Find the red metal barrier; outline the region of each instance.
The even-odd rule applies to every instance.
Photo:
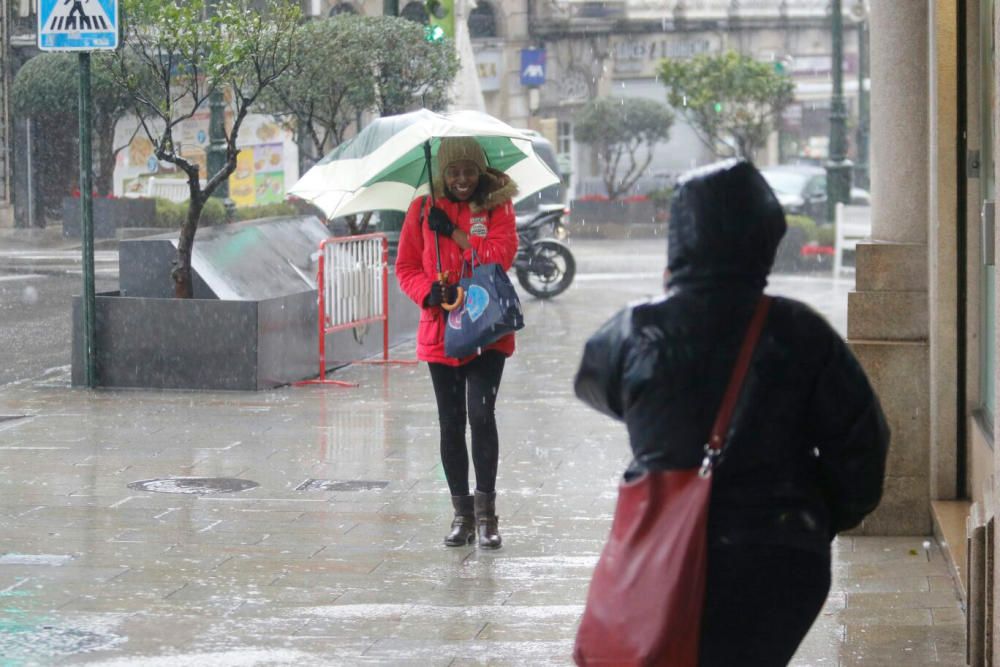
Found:
[[[294,383],[298,385],[329,384],[340,386],[358,386],[353,383],[326,378],[326,334],[352,328],[379,321],[383,322],[383,358],[379,360],[350,360],[342,363],[375,364],[416,364],[417,360],[389,360],[389,329],[388,241],[384,234],[376,233],[349,237],[336,237],[325,239],[320,243],[317,275],[319,354],[319,373],[317,378]]]

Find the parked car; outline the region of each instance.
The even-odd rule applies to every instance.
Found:
[[[787,214],[806,215],[820,222],[827,222],[827,179],[826,170],[822,167],[799,164],[787,164],[763,168],[761,172],[773,190]],[[851,187],[850,205],[870,205],[870,194],[861,188]]]

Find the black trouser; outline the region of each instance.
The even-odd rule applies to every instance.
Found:
[[[471,429],[472,456],[476,477],[476,489],[485,493],[492,493],[495,489],[498,461],[498,435],[495,416],[495,405],[506,357],[502,353],[490,350],[465,365],[456,367],[435,363],[428,363],[436,398],[440,425],[440,450],[443,467],[451,495],[469,495],[469,463],[465,437],[467,417]]]
[[[817,553],[778,546],[734,545],[730,547],[713,547],[709,549],[705,607],[702,619],[699,667],[783,667],[788,664],[823,606],[831,585],[830,558]]]

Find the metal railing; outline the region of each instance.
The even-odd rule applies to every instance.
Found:
[[[354,383],[327,379],[326,336],[331,333],[354,328],[381,321],[383,325],[383,355],[381,360],[350,360],[341,363],[416,364],[416,360],[389,360],[389,333],[388,241],[385,234],[375,233],[356,236],[327,238],[320,243],[317,276],[319,374],[317,378],[300,382],[295,384],[333,384],[339,386],[358,386]]]

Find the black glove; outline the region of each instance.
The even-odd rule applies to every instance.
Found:
[[[455,226],[444,211],[436,206],[431,206],[428,217],[428,228],[444,236],[450,237],[453,233],[456,227]]]
[[[424,300],[425,307],[439,306],[443,303],[454,303],[457,299],[457,285],[434,282],[428,294]]]

